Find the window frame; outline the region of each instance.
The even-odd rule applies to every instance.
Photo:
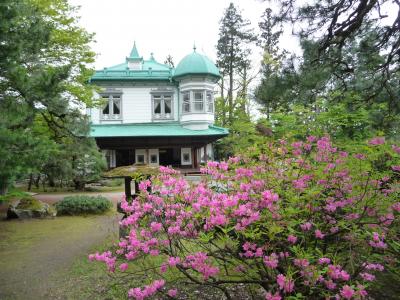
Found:
[[[209,90],[206,90],[205,94],[206,96],[206,112],[209,113],[214,113],[214,95],[213,91]],[[208,95],[210,95],[210,99],[208,99]],[[210,109],[211,106],[211,111]]]
[[[152,92],[151,95],[151,102],[152,116],[152,120],[173,120],[174,118],[174,100],[173,93],[165,92]],[[159,100],[154,97],[159,97],[160,103],[160,114],[156,114],[155,111],[156,106],[155,105],[155,100]],[[165,105],[166,101],[170,101],[170,112],[168,117],[166,112],[165,114],[165,110],[166,106]],[[170,99],[165,99],[166,97],[170,97]],[[158,115],[160,116],[155,116]]]
[[[122,102],[123,104],[122,97],[122,93],[104,92],[106,93],[101,93],[100,96],[103,100],[107,101],[109,101],[105,104],[109,106],[109,112],[108,114],[104,114],[103,112],[106,107],[106,106],[100,108],[100,120],[103,121],[122,120],[122,106],[123,108]],[[119,114],[114,114],[114,101],[119,103]]]
[[[215,107],[214,104],[214,91],[210,89],[190,89],[181,91],[180,95],[182,100],[182,104],[180,108],[183,115],[188,114],[203,114],[205,113],[210,114],[214,114]],[[196,93],[201,93],[202,95],[202,101],[196,101],[195,96]],[[196,110],[196,104],[198,104],[201,103],[202,105],[202,109],[200,110]],[[189,95],[189,100],[188,102],[184,100],[185,95]],[[185,111],[185,105],[187,108],[187,104],[189,104],[189,111]],[[211,99],[210,102],[207,98],[208,95],[211,95]],[[210,105],[212,109],[210,112]]]

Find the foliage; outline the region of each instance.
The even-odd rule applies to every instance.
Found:
[[[387,143],[383,137],[372,138],[361,152],[350,153],[334,147],[327,136],[318,139],[310,135],[306,140],[290,143],[284,140],[248,151],[240,157],[232,157],[226,162],[211,162],[201,171],[209,176],[199,184],[191,185],[171,169],[162,167],[160,175],[140,184],[141,194],[136,198],[122,201],[122,207],[128,215],[120,224],[130,229],[129,235],[121,239],[114,250],[89,255],[89,259],[104,262],[112,273],[123,278],[126,283],[141,279],[144,286],[131,288],[128,294],[130,298],[143,299],[156,294],[165,294],[172,298],[182,293],[180,286],[190,284],[218,290],[229,300],[235,295],[235,288],[241,286],[253,296],[262,292],[266,299],[366,299],[369,290],[375,287],[375,276],[383,270],[399,272],[394,267],[399,258],[398,247],[391,241],[398,241],[400,225],[399,179],[400,147]],[[133,273],[128,272],[131,265],[138,266],[139,261],[142,269]],[[142,262],[154,261],[158,257],[158,262],[151,265]],[[147,192],[150,185],[153,193]]]
[[[292,56],[283,60],[280,67],[271,75],[264,75],[256,91],[257,100],[263,105],[263,110],[269,119],[270,112],[291,111],[292,105],[303,105],[317,113],[316,103],[324,99],[327,110],[332,109],[335,114],[335,109],[339,104],[348,116],[360,110],[363,118],[367,117],[369,127],[374,131],[382,131],[388,136],[397,136],[400,122],[399,117],[400,108],[399,103],[400,92],[398,83],[400,76],[400,70],[397,64],[400,32],[397,25],[400,17],[399,3],[391,4],[385,1],[363,1],[352,4],[352,1],[343,1],[336,3],[329,1],[321,1],[317,3],[303,3],[293,0],[279,1],[279,8],[271,18],[270,26],[284,26],[290,23],[293,27],[293,32],[300,40],[303,53],[301,57]],[[397,12],[393,24],[382,22],[387,16],[380,12],[392,10]],[[342,131],[343,137],[353,138],[354,133],[351,129],[350,132]]]
[[[75,196],[70,196],[66,197],[62,200],[56,203],[57,215],[69,215],[92,214],[98,214],[103,213],[108,210],[112,207],[111,201],[106,198],[102,196],[96,196],[79,195]]]
[[[0,17],[3,23],[0,29],[0,110],[2,117],[0,121],[0,153],[2,157],[0,168],[0,194],[4,193],[9,185],[16,179],[29,173],[44,174],[51,182],[55,174],[63,174],[69,172],[68,167],[56,168],[57,164],[54,159],[71,153],[72,158],[77,154],[66,151],[72,149],[81,149],[80,144],[92,145],[87,153],[93,153],[96,145],[87,141],[88,125],[87,119],[82,115],[81,110],[85,105],[89,106],[93,105],[93,88],[89,85],[88,80],[92,72],[88,65],[94,61],[94,55],[89,46],[93,36],[78,26],[75,16],[76,9],[70,6],[66,0],[28,0],[14,1],[6,0],[1,3]]]
[[[25,209],[38,210],[42,208],[43,206],[43,204],[38,200],[30,196],[26,196],[22,198],[21,198],[16,208],[19,209]]]
[[[251,52],[247,45],[252,42],[255,42],[256,38],[251,29],[249,29],[250,22],[242,17],[240,12],[231,2],[229,6],[226,10],[223,17],[220,22],[219,37],[217,45],[217,64],[222,75],[221,90],[222,104],[220,114],[222,114],[221,122],[224,127],[227,124],[232,124],[234,117],[234,110],[238,103],[234,103],[234,77],[240,74],[243,76],[242,95],[247,93],[248,79],[247,71],[250,67],[249,56]],[[225,75],[228,79],[227,88],[227,99],[224,94],[225,85]]]
[[[145,165],[134,165],[132,166],[123,166],[111,169],[104,173],[103,176],[106,177],[110,178],[117,177],[126,177],[126,176],[130,177],[135,181],[140,181],[148,178],[153,175],[157,175],[159,172],[158,168]]]
[[[14,199],[19,199],[28,196],[29,194],[25,192],[19,191],[21,190],[12,189],[8,191],[6,195],[0,196],[0,204],[2,204],[2,202],[7,202]]]

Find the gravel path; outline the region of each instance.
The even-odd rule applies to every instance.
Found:
[[[53,219],[20,221],[16,220],[8,221],[0,220],[0,299],[55,299],[50,293],[60,281],[57,275],[68,269],[75,260],[87,256],[91,249],[97,245],[101,244],[110,236],[118,236],[118,222],[121,216],[116,213],[110,213],[106,215],[96,216],[57,217]],[[53,204],[66,196],[68,194],[37,194],[36,198],[45,202]],[[91,193],[91,195],[103,195],[115,203],[122,197],[122,192],[114,192],[112,193]]]

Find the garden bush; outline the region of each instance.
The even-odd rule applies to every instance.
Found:
[[[112,207],[112,203],[107,198],[100,196],[94,196],[79,195],[75,196],[70,196],[66,197],[55,205],[57,210],[57,215],[69,215],[92,214],[99,214],[104,212],[108,210]]]
[[[225,162],[210,162],[201,171],[207,176],[200,184],[190,184],[173,169],[160,167],[161,174],[140,183],[140,195],[134,199],[123,199],[121,207],[129,216],[120,222],[130,230],[128,235],[109,251],[89,255],[89,259],[104,262],[111,273],[122,278],[130,298],[143,299],[153,296],[178,297],[185,294],[186,286],[202,286],[221,292],[226,299],[243,298],[243,293],[272,300],[287,299],[362,299],[368,297],[368,292],[374,288],[376,275],[380,272],[399,272],[399,217],[400,209],[398,177],[400,170],[399,159],[400,147],[390,145],[382,138],[373,138],[365,147],[363,152],[349,153],[336,148],[328,137],[316,138],[311,136],[303,141],[289,143],[284,140],[250,151],[239,157],[233,157]],[[146,191],[150,185],[153,192]]]

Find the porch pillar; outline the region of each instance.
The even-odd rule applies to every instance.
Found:
[[[196,168],[198,167],[197,158],[197,149],[193,147],[192,150],[192,168]]]
[[[129,201],[130,201],[132,196],[131,189],[131,184],[132,178],[130,176],[126,176],[124,179],[125,183],[125,192],[126,200]]]

